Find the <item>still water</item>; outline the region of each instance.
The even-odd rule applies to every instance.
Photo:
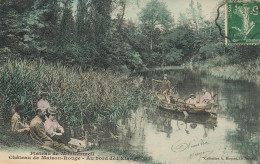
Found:
[[[140,107],[136,110],[132,111],[131,116],[124,120],[120,120],[118,124],[119,140],[117,143],[120,148],[136,152],[143,152],[153,157],[154,160],[162,163],[173,164],[196,163],[258,163],[260,154],[259,152],[260,146],[259,139],[260,127],[259,129],[260,109],[260,88],[256,84],[243,81],[235,81],[218,78],[202,73],[193,72],[189,70],[178,70],[167,72],[150,72],[143,75],[146,83],[151,84],[151,79],[162,79],[162,74],[167,73],[171,82],[177,88],[179,98],[186,98],[189,94],[193,93],[197,95],[196,99],[198,100],[202,93],[201,89],[205,86],[212,95],[216,95],[214,98],[219,105],[217,119],[213,119],[205,116],[194,116],[184,121],[182,114],[178,114],[163,110],[157,108],[149,105]]]

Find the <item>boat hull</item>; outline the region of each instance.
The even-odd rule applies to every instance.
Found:
[[[187,105],[184,100],[179,98],[173,97],[170,99],[175,102],[173,103],[169,103],[165,100],[162,98],[165,97],[161,94],[157,94],[158,100],[158,106],[162,109],[164,109],[176,112],[182,112],[180,113],[186,112],[189,114],[201,114],[216,115],[217,107],[217,105],[212,103],[203,105],[204,106],[199,106]]]

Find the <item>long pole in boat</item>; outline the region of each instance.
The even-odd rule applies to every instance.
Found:
[[[152,90],[154,94],[154,80],[152,78]]]

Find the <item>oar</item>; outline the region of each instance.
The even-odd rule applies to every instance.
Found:
[[[152,79],[152,90],[154,94],[154,79]]]

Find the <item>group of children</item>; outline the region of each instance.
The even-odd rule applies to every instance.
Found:
[[[69,139],[65,136],[64,132],[64,128],[58,123],[57,119],[58,111],[56,107],[51,107],[48,101],[47,102],[47,97],[50,93],[43,91],[40,94],[41,99],[37,103],[36,116],[31,120],[30,125],[27,124],[25,119],[24,117],[24,113],[25,105],[21,104],[16,105],[15,109],[15,113],[13,115],[11,119],[12,129],[13,132],[21,134],[28,134],[33,140],[42,145],[42,148],[47,149],[45,150],[54,151],[56,150],[73,152],[76,151],[66,145]]]
[[[212,97],[210,93],[208,92],[207,92],[206,88],[204,88],[202,89],[203,93],[203,96],[201,96],[199,102],[194,98],[196,98],[195,94],[190,94],[189,99],[186,100],[186,102],[188,105],[199,106],[204,106],[208,104],[208,101],[209,103],[212,99]]]

